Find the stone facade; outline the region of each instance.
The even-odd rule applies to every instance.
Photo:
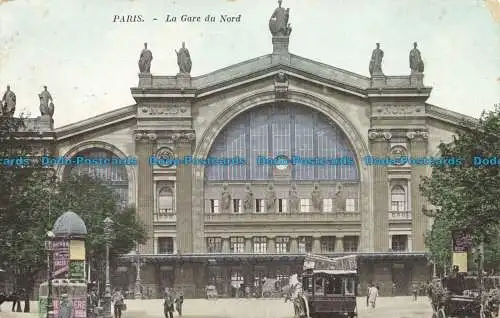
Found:
[[[430,173],[429,167],[422,165],[366,165],[366,156],[387,157],[409,156],[414,157],[436,156],[439,143],[450,141],[454,130],[465,116],[426,103],[432,89],[423,84],[423,74],[409,74],[369,78],[288,53],[288,37],[280,37],[279,41],[273,38],[274,53],[196,77],[181,73],[176,76],[160,76],[140,72],[137,87],[130,88],[136,104],[56,129],[44,129],[36,141],[54,155],[71,157],[87,149],[103,149],[120,158],[137,157],[138,166],[127,166],[128,202],[136,206],[138,218],[144,223],[148,232],[148,241],[138,249],[146,262],[142,276],[143,285],[158,293],[166,285],[183,285],[187,296],[199,295],[208,281],[216,281],[228,295],[231,283],[258,284],[256,272],[264,276],[277,276],[300,270],[300,254],[307,252],[322,254],[363,253],[391,253],[407,256],[398,272],[382,261],[366,265],[361,281],[383,281],[387,285],[405,269],[407,285],[411,279],[422,280],[427,278],[424,235],[431,223],[422,213],[423,200],[418,191],[419,178]],[[150,156],[182,158],[188,156],[204,159],[211,153],[216,138],[238,116],[257,109],[264,105],[299,105],[319,114],[342,132],[354,155],[358,178],[349,181],[333,179],[319,182],[329,211],[302,211],[291,213],[283,207],[293,181],[290,175],[278,171],[266,180],[207,180],[205,165],[152,165],[149,161]],[[269,182],[275,183],[278,210],[241,213],[234,208],[244,200],[247,182],[251,185],[255,200],[263,200]],[[125,255],[115,274],[115,282],[123,287],[132,286],[136,271]],[[228,181],[232,199],[230,213],[219,213],[222,185]],[[308,201],[315,180],[303,181],[297,183],[297,196]],[[338,185],[344,189],[342,196],[333,198]],[[62,179],[65,175],[64,166],[56,172]],[[271,255],[289,256],[277,261]],[[27,127],[28,134],[41,129]],[[39,126],[40,118],[29,122]]]

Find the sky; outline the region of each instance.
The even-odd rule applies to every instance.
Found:
[[[2,94],[8,84],[17,96],[17,112],[28,112],[32,117],[39,116],[39,94],[45,84],[54,99],[55,109],[54,117],[56,128],[135,103],[129,89],[138,85],[138,56],[147,41],[154,57],[151,68],[152,75],[175,75],[178,71],[175,52],[184,40],[193,60],[192,76],[200,75],[272,52],[271,36],[267,23],[278,2],[273,0],[0,0],[0,90]],[[478,118],[483,109],[492,109],[494,104],[500,103],[500,0],[283,0],[283,6],[290,9],[290,22],[293,30],[290,39],[291,53],[367,76],[369,59],[376,42],[380,42],[384,53],[383,69],[386,75],[409,75],[408,55],[413,42],[417,41],[425,63],[425,84],[434,88],[428,103]],[[223,15],[241,16],[241,21],[232,23],[180,22],[165,22],[167,15],[179,17],[183,14],[202,17]],[[113,23],[114,15],[142,15],[145,21],[133,23]]]

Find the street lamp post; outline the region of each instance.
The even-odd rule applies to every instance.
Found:
[[[53,249],[52,248],[53,239],[55,235],[51,230],[46,233],[47,238],[45,242],[45,246],[47,251],[47,266],[48,284],[47,307],[47,313],[46,318],[54,318],[54,311],[52,295],[52,289],[53,269],[52,264],[53,260],[52,253]]]
[[[141,282],[141,276],[140,278],[141,271],[141,267],[142,267],[144,263],[142,262],[141,257],[138,246],[137,244],[136,249],[136,257],[135,261],[136,271],[136,275],[135,288],[134,295],[135,299],[142,299]]]
[[[103,309],[104,313],[104,317],[109,318],[107,317],[112,317],[111,308],[111,300],[112,296],[111,295],[110,276],[110,272],[109,255],[111,240],[111,235],[113,222],[108,216],[104,221],[104,227],[106,239],[106,274],[105,291]]]

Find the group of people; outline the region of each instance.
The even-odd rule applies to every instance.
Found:
[[[182,308],[184,300],[184,295],[182,291],[181,290],[177,290],[177,292],[173,291],[167,287],[166,289],[165,287],[164,304],[163,302],[164,308],[164,312],[165,318],[173,318],[173,314],[175,310],[176,311],[178,312],[179,317],[182,316]]]
[[[12,312],[21,312],[23,311],[21,307],[21,301],[24,301],[24,312],[29,312],[30,310],[29,302],[29,298],[28,294],[25,289],[20,289],[22,290],[15,291],[9,294],[5,294],[2,292],[0,292],[0,305],[3,303],[8,301],[12,301]]]

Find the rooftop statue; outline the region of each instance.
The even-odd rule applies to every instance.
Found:
[[[16,105],[16,96],[14,92],[10,90],[10,84],[9,86],[8,84],[7,89],[3,95],[2,99],[0,103],[0,114],[1,114],[5,116],[11,116],[14,114]]]
[[[179,68],[179,72],[182,74],[189,74],[191,70],[192,66],[192,63],[189,51],[188,50],[185,46],[185,42],[182,42],[182,46],[180,50],[179,51],[175,51],[177,55],[177,61]]]
[[[382,60],[384,56],[384,52],[380,49],[380,43],[376,43],[376,48],[373,50],[369,66],[369,71],[371,76],[378,75],[383,75],[382,68]]]
[[[52,117],[54,113],[54,106],[53,99],[51,95],[48,91],[46,86],[44,86],[44,90],[39,94],[40,104],[40,111],[42,116],[46,116],[47,115],[52,118]]]
[[[278,6],[273,13],[269,21],[269,27],[270,31],[273,36],[289,36],[292,30],[289,23],[288,24],[290,9],[288,8],[286,9],[281,7],[282,3],[282,0],[278,0]]]
[[[141,52],[139,61],[138,62],[140,73],[150,73],[151,62],[153,58],[152,52],[147,48],[147,43],[144,43],[144,48]]]
[[[424,71],[424,64],[422,59],[421,54],[417,47],[417,43],[415,41],[414,43],[414,48],[410,51],[409,56],[409,61],[411,72],[412,74],[417,73],[423,73]]]

